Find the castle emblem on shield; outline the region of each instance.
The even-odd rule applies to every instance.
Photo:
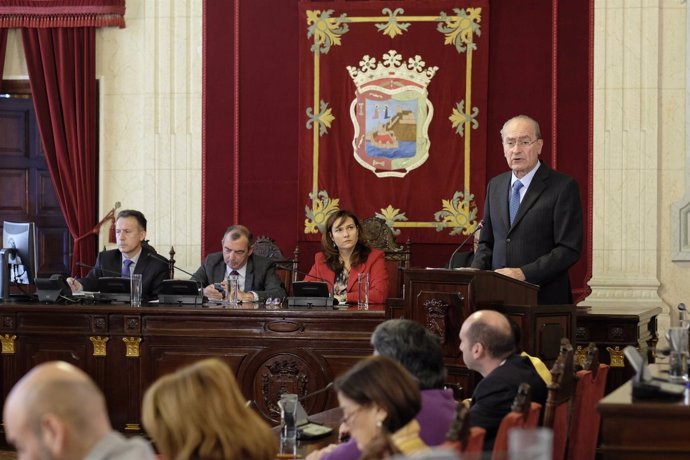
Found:
[[[427,67],[419,54],[405,61],[394,49],[383,55],[383,61],[377,62],[375,58],[365,55],[359,63],[359,67],[348,66],[347,70],[356,86],[355,98],[349,108],[354,127],[353,147],[355,159],[364,167],[370,170],[378,177],[403,177],[410,171],[422,165],[429,157],[430,141],[428,135],[428,128],[433,116],[433,107],[427,96],[427,87],[439,67]]]

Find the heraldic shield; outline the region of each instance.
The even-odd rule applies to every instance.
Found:
[[[378,177],[403,177],[410,171],[422,165],[428,159],[430,147],[428,128],[433,116],[433,107],[427,96],[427,85],[437,70],[436,66],[424,69],[425,64],[419,55],[409,59],[407,63],[402,63],[402,57],[393,50],[383,56],[383,62],[376,63],[375,59],[364,55],[359,68],[347,67],[357,88],[355,98],[350,107],[350,114],[354,127],[353,147],[355,159],[364,167],[372,171]]]

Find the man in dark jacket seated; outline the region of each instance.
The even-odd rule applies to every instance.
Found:
[[[532,401],[545,405],[548,388],[528,357],[523,357],[516,354],[515,339],[508,319],[501,313],[491,310],[481,310],[472,314],[463,322],[459,336],[461,342],[460,347],[465,365],[481,374],[483,378],[474,389],[470,406],[470,422],[472,426],[478,426],[486,429],[484,452],[492,450],[498,428],[504,416],[510,412],[513,400],[521,383],[528,383],[532,391]]]
[[[222,251],[209,254],[203,263],[191,278],[201,284],[205,296],[210,299],[220,300],[223,292],[227,287],[225,281],[230,274],[238,276],[238,300],[245,302],[264,301],[268,298],[281,298],[286,297],[286,292],[283,284],[276,272],[276,266],[274,261],[253,253],[254,247],[253,234],[245,225],[234,225],[227,228],[222,238]],[[221,284],[222,291],[217,289],[217,284]]]
[[[132,210],[123,210],[118,213],[115,226],[117,249],[102,251],[98,256],[94,266],[85,277],[77,280],[71,277],[66,279],[72,292],[91,291],[98,291],[98,279],[102,277],[128,277],[132,274],[142,274],[142,291],[144,300],[150,300],[156,298],[161,282],[169,277],[169,268],[163,257],[156,255],[155,251],[144,243],[146,236],[147,220],[140,211]]]

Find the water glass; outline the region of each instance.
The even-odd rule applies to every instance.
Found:
[[[278,402],[281,412],[280,454],[296,456],[297,452],[297,424],[296,417],[297,413],[298,399],[296,394],[283,394]]]
[[[142,274],[131,274],[130,279],[130,302],[131,306],[137,307],[141,307],[142,297]]]
[[[509,459],[514,460],[552,460],[552,453],[553,433],[550,428],[540,427],[535,428],[515,428],[509,431]]]
[[[358,310],[368,310],[369,280],[369,273],[358,273]]]
[[[683,326],[678,327],[670,327],[667,331],[667,339],[670,347],[669,366],[669,380],[673,382],[683,383],[688,381],[688,329]]]
[[[227,289],[226,300],[229,305],[234,306],[238,304],[238,275],[229,274],[227,278]]]

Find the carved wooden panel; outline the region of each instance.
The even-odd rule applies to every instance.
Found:
[[[12,214],[28,214],[29,210],[29,203],[27,190],[29,182],[28,170],[20,169],[3,169],[0,169],[0,215],[8,216],[1,220],[11,220]]]
[[[38,276],[47,277],[54,273],[69,274],[72,239],[69,233],[58,203],[41,144],[32,99],[25,98],[0,98],[0,221],[32,222],[36,224],[37,234]]]

